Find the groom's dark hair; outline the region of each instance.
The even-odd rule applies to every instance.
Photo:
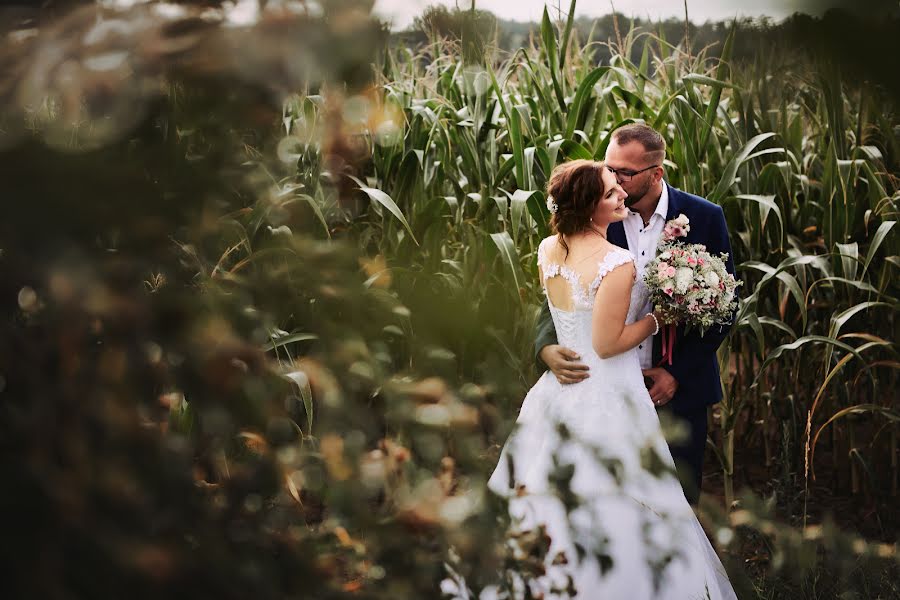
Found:
[[[621,146],[625,145],[632,142],[637,142],[642,145],[649,156],[650,161],[661,165],[666,153],[666,142],[660,133],[648,125],[641,123],[633,123],[620,127],[612,132],[613,139]]]

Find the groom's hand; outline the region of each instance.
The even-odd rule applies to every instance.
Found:
[[[665,405],[672,399],[678,388],[678,382],[669,372],[662,368],[652,368],[642,370],[643,375],[653,381],[648,391],[653,402],[657,407]]]
[[[579,382],[589,377],[587,366],[580,362],[580,356],[572,350],[556,344],[552,344],[543,347],[540,351],[539,355],[541,359],[550,369],[559,382],[563,384],[570,384]]]

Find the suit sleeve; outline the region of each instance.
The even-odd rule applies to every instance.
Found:
[[[539,353],[545,346],[558,343],[557,335],[550,311],[547,299],[545,298],[540,311],[535,332],[535,359],[537,366],[540,371],[544,371],[548,370],[548,366],[540,359]]]
[[[673,354],[673,365],[662,365],[678,382],[685,381],[692,375],[691,370],[696,363],[693,359],[704,354],[715,354],[722,343],[727,337],[733,325],[735,315],[733,313],[729,324],[711,328],[702,335],[696,329],[685,335],[679,327],[680,339],[676,341],[675,350]],[[735,275],[735,270],[731,246],[728,235],[726,222],[721,207],[716,207],[708,225],[709,235],[705,241],[708,251],[713,254],[727,253],[726,268],[730,274]]]

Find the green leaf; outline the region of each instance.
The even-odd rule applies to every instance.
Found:
[[[529,197],[526,204],[529,213],[536,224],[539,235],[542,239],[550,235],[549,226],[550,213],[546,206],[546,200],[543,192],[536,192]]]
[[[756,298],[760,296],[763,288],[771,279],[776,278],[784,284],[794,297],[800,311],[801,311],[802,329],[805,330],[808,316],[805,296],[799,283],[795,277],[785,271],[783,266],[785,261],[777,268],[762,262],[754,261],[747,261],[741,264],[741,268],[751,268],[766,273],[754,290],[753,294]]]
[[[838,282],[879,296],[883,296],[883,294],[873,286],[865,281],[860,279],[853,280],[841,277],[831,276],[818,279],[811,284],[806,293],[809,294],[813,287],[821,283],[827,283]]]
[[[796,339],[796,334],[793,329],[781,320],[765,316],[760,316],[758,321],[762,324],[774,327],[788,334],[792,339]]]
[[[889,303],[878,301],[866,301],[858,304],[843,311],[836,315],[832,316],[829,331],[830,337],[837,337],[843,325],[851,318],[860,312],[879,306],[890,307]]]
[[[565,66],[567,49],[575,16],[576,0],[571,0],[566,23],[559,54],[558,62],[561,70]]]
[[[585,103],[592,93],[595,85],[603,75],[609,71],[609,67],[598,67],[586,76],[579,85],[572,103],[568,110],[568,114],[566,126],[565,139],[571,139],[572,138],[581,121]]]
[[[851,354],[846,354],[827,375],[818,390],[810,409],[810,416],[814,415],[825,390],[829,383],[843,368],[855,356]],[[885,341],[868,342],[857,348],[857,352],[860,354],[870,348],[888,346],[891,344]]]
[[[596,150],[593,156],[594,160],[604,160],[606,151],[612,140],[612,136],[611,133],[620,127],[635,122],[635,120],[629,118],[618,122],[598,145]]]
[[[561,86],[561,77],[558,60],[558,46],[555,28],[550,19],[548,10],[545,4],[542,18],[541,29],[541,37],[544,49],[548,59],[551,78],[554,91],[556,95],[560,110],[564,113],[566,112],[566,106],[563,92]]]
[[[700,74],[694,73],[688,73],[681,78],[684,80],[720,88],[731,88],[735,87],[734,84]]]
[[[716,188],[709,196],[709,200],[718,203],[721,199],[725,197],[731,187],[734,183],[738,169],[745,160],[756,148],[762,142],[775,136],[776,134],[772,132],[759,134],[755,136],[749,141],[745,145],[727,164]]]
[[[891,305],[887,303],[878,301],[870,301],[860,303],[843,311],[840,313],[832,316],[828,334],[832,338],[837,338],[843,325],[850,319],[857,314],[870,308],[881,306],[885,306],[890,307]],[[825,362],[826,368],[830,367],[832,352],[830,347],[825,354]]]
[[[760,222],[761,230],[764,231],[769,212],[773,212],[778,220],[779,230],[778,238],[780,243],[783,239],[784,235],[784,220],[780,209],[775,202],[775,195],[767,195],[739,194],[733,197],[739,200],[745,200],[757,203],[760,207]],[[762,240],[762,231],[760,237]],[[782,245],[779,249],[783,249]]]
[[[513,151],[513,158],[514,162],[516,183],[518,188],[523,188],[527,187],[525,179],[525,168],[524,145],[521,123],[521,115],[519,107],[524,105],[516,105],[511,112],[509,121],[510,141]]]
[[[400,209],[390,196],[383,191],[373,188],[367,186],[356,177],[348,175],[352,180],[358,184],[360,190],[364,192],[371,198],[386,208],[400,221],[412,238],[416,245],[419,245],[411,229],[409,224]]]
[[[617,95],[625,101],[626,105],[639,111],[644,115],[644,120],[652,123],[657,120],[657,114],[645,101],[631,91],[625,89],[618,85],[614,85],[609,91]]]
[[[568,140],[564,140],[560,148],[564,155],[570,160],[578,159],[593,160],[593,156],[587,148],[575,141],[566,139]]]
[[[516,295],[519,296],[518,290],[525,287],[525,279],[519,262],[518,253],[514,242],[507,232],[490,233],[490,236],[496,246],[504,263],[507,267],[512,275],[517,292]]]
[[[516,163],[514,156],[509,156],[509,158],[503,159],[503,161],[495,176],[495,180],[498,184],[504,180],[510,173],[514,171]]]
[[[262,346],[263,350],[268,351],[285,346],[292,343],[311,340],[317,340],[318,336],[314,334],[300,332],[281,337],[274,338]]]
[[[327,237],[331,239],[330,231],[327,222],[319,204],[313,197],[307,194],[297,194],[297,198],[307,202],[322,225]]]
[[[825,428],[837,420],[850,415],[861,414],[873,414],[881,416],[894,423],[900,422],[900,412],[888,407],[874,404],[858,404],[840,410],[831,416],[817,431],[812,441],[810,455],[810,463],[813,464],[814,452],[818,439]]]
[[[896,221],[884,221],[879,227],[873,237],[868,250],[863,267],[862,276],[864,277],[867,270],[878,249],[892,228],[896,225]]]
[[[518,189],[511,193],[503,191],[509,197],[510,203],[510,216],[513,233],[513,237],[518,239],[521,222],[526,209],[527,202],[533,196],[540,193],[535,190],[524,190]]]
[[[749,313],[746,318],[746,322],[750,327],[756,337],[760,356],[764,354],[765,350],[765,335],[760,320],[756,313]]]
[[[508,108],[497,80],[492,69],[487,69],[491,80],[491,84],[497,98],[502,113],[509,123],[510,115]]]
[[[758,382],[763,372],[767,366],[778,359],[786,352],[796,350],[807,344],[818,343],[822,343],[839,348],[851,353],[862,361],[862,358],[854,348],[844,343],[832,338],[818,335],[805,336],[791,343],[778,346],[769,353],[760,367],[754,380],[754,384]]]
[[[307,431],[308,435],[312,435],[313,417],[313,403],[312,392],[308,377],[303,371],[295,371],[290,373],[285,374],[285,377],[295,383],[300,391],[301,399],[303,403],[307,419]]]
[[[669,113],[671,104],[680,93],[677,92],[670,95],[659,107],[656,120],[652,122],[652,127],[657,130],[660,130],[664,126]]]
[[[871,404],[861,404],[843,409],[832,416],[822,427],[823,428],[835,420],[842,417],[852,414],[877,414],[882,416],[893,422],[900,422],[900,413],[888,407]]]
[[[836,242],[835,246],[838,250],[838,254],[841,263],[843,276],[855,280],[860,259],[858,243],[852,242],[845,244]]]

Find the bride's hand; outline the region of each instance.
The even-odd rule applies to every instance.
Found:
[[[655,309],[652,314],[656,318],[658,322],[661,327],[669,324],[664,315],[659,309]]]

